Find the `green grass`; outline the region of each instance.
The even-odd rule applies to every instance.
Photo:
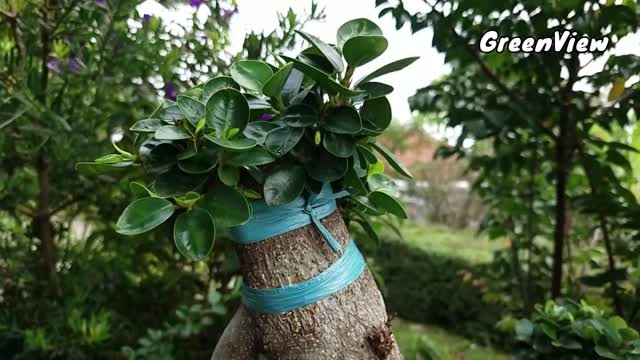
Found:
[[[423,354],[426,348],[425,342],[431,343],[431,348],[446,355],[433,360],[465,359],[463,360],[509,359],[508,356],[487,346],[481,346],[457,333],[477,334],[492,329],[495,319],[483,320],[484,325],[478,326],[477,313],[486,313],[479,304],[481,293],[460,280],[460,271],[475,271],[491,261],[495,251],[508,245],[504,239],[491,240],[470,230],[450,228],[446,226],[435,224],[420,225],[407,222],[401,226],[402,240],[388,230],[383,230],[384,241],[381,248],[372,251],[370,261],[387,282],[388,287],[387,296],[388,306],[407,319],[397,319],[393,321],[393,329],[406,360],[432,360]],[[433,322],[442,324],[437,326]]]
[[[408,244],[434,254],[457,258],[465,260],[473,264],[487,263],[491,261],[494,251],[504,247],[506,244],[506,240],[500,239],[491,240],[486,237],[468,229],[454,229],[443,225],[433,224],[422,225],[418,224],[407,223],[402,225],[402,232],[404,239]]]
[[[506,355],[498,352],[490,348],[477,345],[465,338],[451,334],[439,327],[412,323],[396,318],[393,322],[393,331],[396,337],[405,360],[424,360],[425,358],[418,355],[424,337],[437,349],[442,353],[449,355],[451,359],[478,360],[504,360],[511,359]]]

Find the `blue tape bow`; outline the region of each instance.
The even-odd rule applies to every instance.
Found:
[[[337,207],[335,199],[349,195],[345,190],[334,194],[329,183],[324,183],[320,193],[312,193],[306,199],[302,196],[290,203],[282,206],[273,207],[269,206],[263,201],[252,202],[253,213],[252,217],[246,224],[234,227],[231,230],[234,239],[241,244],[250,244],[283,234],[306,225],[313,223],[331,248],[337,253],[341,251],[341,247],[339,243],[323,224],[320,220],[334,212]]]

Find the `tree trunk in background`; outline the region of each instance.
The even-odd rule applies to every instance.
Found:
[[[49,209],[50,202],[49,195],[50,191],[49,170],[47,161],[42,156],[38,157],[36,166],[37,170],[39,186],[38,203],[37,211],[33,220],[36,233],[40,241],[39,250],[41,257],[43,272],[48,277],[50,289],[54,298],[60,298],[62,293],[56,268],[55,250],[51,228]]]
[[[402,359],[398,347],[392,334],[383,298],[369,270],[365,269],[359,279],[344,289],[316,303],[282,314],[260,314],[242,305],[225,330],[212,356],[212,360],[239,360],[250,359],[253,353],[262,353],[270,359],[296,360],[367,359],[380,360],[384,359],[393,360]],[[334,253],[312,224],[252,245],[239,245],[240,264],[245,283],[252,287],[263,288],[281,287],[306,280],[326,269],[338,259],[339,255]],[[321,221],[344,248],[351,238],[338,210]]]

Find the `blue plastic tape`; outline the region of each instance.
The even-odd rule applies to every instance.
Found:
[[[330,184],[325,183],[320,193],[298,198],[292,202],[285,205],[273,207],[269,206],[263,201],[252,202],[253,212],[252,217],[248,223],[231,228],[231,232],[234,239],[241,244],[249,244],[267,239],[313,223],[333,250],[338,253],[342,247],[319,220],[334,212],[337,208],[335,199],[349,195],[345,190],[336,194],[332,192]]]
[[[357,280],[365,267],[365,261],[354,241],[350,241],[341,257],[327,269],[306,281],[279,288],[260,289],[244,286],[242,292],[242,304],[258,312],[268,314],[287,312],[321,300],[341,290]]]
[[[348,286],[356,280],[365,268],[366,262],[352,239],[346,248],[337,261],[324,271],[305,281],[279,288],[268,288],[262,289],[244,286],[242,291],[243,295],[242,301],[244,305],[258,312],[267,314],[287,312],[321,300],[335,293]],[[320,193],[298,198],[294,201],[282,206],[270,207],[263,200],[252,203],[253,213],[250,222],[230,229],[235,240],[242,244],[249,244],[264,240],[291,231],[309,224],[313,223],[334,252],[338,253],[342,251],[340,244],[319,220],[334,212],[337,208],[336,199],[348,195],[346,191],[333,193],[330,184],[325,183]]]

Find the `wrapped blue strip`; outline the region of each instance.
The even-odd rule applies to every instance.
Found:
[[[277,236],[304,226],[313,223],[334,252],[340,252],[341,246],[319,220],[334,212],[337,207],[335,199],[348,195],[345,191],[333,194],[330,184],[325,183],[320,193],[312,194],[305,198],[301,196],[292,202],[281,206],[270,207],[263,201],[252,202],[253,212],[252,218],[245,224],[231,228],[232,237],[241,244],[249,244]]]
[[[242,301],[244,305],[258,312],[268,314],[287,312],[321,300],[341,290],[357,280],[365,267],[365,260],[353,241],[350,241],[340,258],[327,269],[306,281],[279,288],[260,289],[244,286]]]

